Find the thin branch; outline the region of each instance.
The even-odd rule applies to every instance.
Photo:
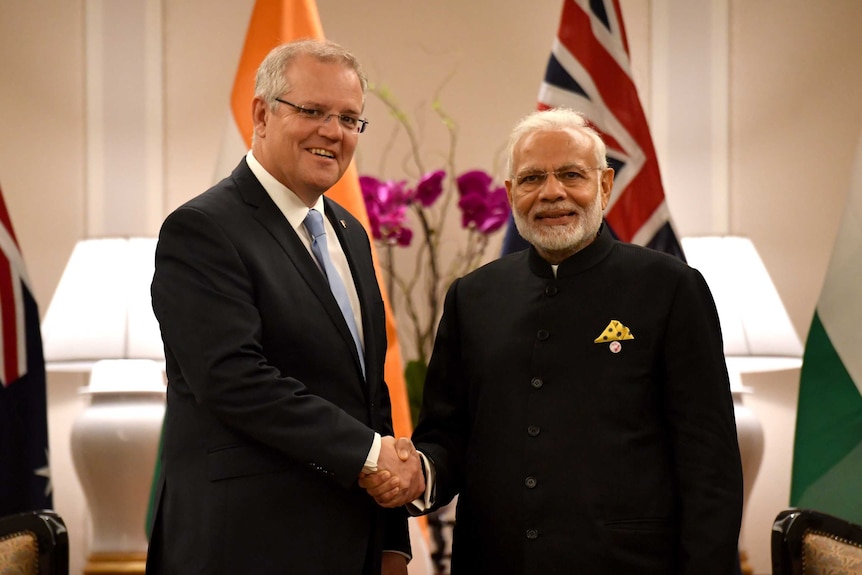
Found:
[[[392,295],[397,290],[403,298],[404,312],[409,320],[417,359],[426,364],[432,350],[436,324],[441,308],[443,297],[451,282],[475,268],[480,264],[488,244],[488,237],[473,227],[458,232],[460,238],[466,240],[443,273],[440,258],[442,232],[457,189],[456,167],[457,123],[443,109],[439,95],[443,88],[453,76],[454,71],[444,81],[434,94],[432,108],[447,131],[449,146],[445,159],[444,189],[435,206],[425,207],[415,202],[410,205],[419,226],[413,272],[408,278],[398,274],[394,258],[395,244],[385,244],[387,254],[385,270],[388,276],[387,284]],[[396,122],[396,128],[384,151],[388,154],[394,147],[397,130],[403,128],[409,144],[409,153],[404,162],[415,165],[417,179],[427,172],[423,165],[420,140],[409,118],[401,109],[390,92],[384,87],[370,86],[369,91],[385,105]],[[427,316],[420,313],[420,304],[427,310]],[[408,174],[412,171],[405,164],[404,169]]]

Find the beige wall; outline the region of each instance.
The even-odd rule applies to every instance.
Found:
[[[862,20],[862,4],[853,0],[812,2],[806,1],[737,0],[732,3],[731,46],[730,201],[732,232],[750,236],[764,259],[803,342],[816,305],[849,186],[852,163],[862,131],[862,38],[858,33]],[[769,527],[778,508],[789,500],[789,470],[791,466],[799,370],[748,376],[745,382],[756,390],[746,401],[764,422],[766,443],[762,466],[749,503],[743,532],[759,572],[768,573]]]
[[[862,4],[855,0],[729,0],[727,98],[729,232],[752,237],[766,262],[800,336],[804,339],[821,286],[849,182],[853,154],[862,129],[862,41]],[[432,154],[446,147],[432,115],[421,112],[450,73],[440,97],[446,109],[460,123],[458,166],[491,169],[511,123],[535,107],[536,94],[559,18],[560,0],[442,0],[430,3],[399,0],[317,0],[326,35],[352,48],[362,59],[372,80],[388,86],[408,111],[424,118],[427,150]],[[3,0],[0,4],[0,184],[21,244],[43,314],[75,241],[87,233],[86,127],[85,2],[81,0]],[[163,107],[163,192],[156,192],[165,213],[213,181],[213,167],[226,117],[227,99],[253,0],[152,0],[161,8]],[[756,392],[745,400],[763,420],[766,438],[764,461],[747,510],[742,541],[758,573],[769,573],[769,531],[773,517],[787,503],[798,375],[798,370],[745,378]],[[68,458],[69,423],[83,405],[74,390],[83,378],[50,374],[52,456],[57,509],[69,519],[73,540],[73,574],[83,560],[87,523],[84,504]],[[653,106],[666,93],[681,94],[684,107],[699,104],[685,99],[685,88],[658,81],[657,48],[663,40],[655,14],[674,6],[674,0],[627,0],[622,3],[631,45],[634,73],[655,132],[667,128]],[[392,127],[381,105],[371,99],[367,110],[373,126],[363,137],[358,158],[360,171],[395,171],[401,158],[384,152]],[[670,210],[683,231],[701,216],[697,211],[701,189],[669,189]],[[708,134],[692,129],[688,145],[707,147]],[[669,179],[682,167],[663,160],[662,168]],[[708,1],[695,4],[708,12]]]

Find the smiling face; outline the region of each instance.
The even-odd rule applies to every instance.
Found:
[[[543,129],[528,134],[515,145],[512,152],[512,175],[506,186],[516,225],[521,236],[534,246],[542,257],[553,264],[557,264],[591,243],[600,228],[603,210],[607,207],[613,183],[613,169],[600,167],[592,142],[587,136],[574,129]]]
[[[255,157],[267,171],[296,194],[307,206],[312,206],[322,194],[338,181],[352,160],[359,134],[344,129],[335,116],[324,122],[303,116],[289,105],[277,103],[271,110],[270,103],[256,96],[253,102],[254,137],[252,148]],[[355,117],[361,116],[364,101],[361,83],[355,71],[340,62],[324,62],[306,54],[293,60],[287,67],[285,74],[289,90],[278,97],[300,106],[320,110],[327,114],[343,114]]]

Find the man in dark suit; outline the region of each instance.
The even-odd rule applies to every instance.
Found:
[[[404,510],[383,510],[358,485],[359,473],[381,469],[396,477],[404,495],[420,493],[425,488],[418,457],[398,453],[392,431],[389,394],[382,375],[386,346],[383,304],[372,263],[369,240],[361,224],[340,206],[323,195],[346,170],[366,121],[362,118],[366,82],[356,59],[337,44],[308,40],[274,48],[258,70],[252,110],[254,126],[252,149],[228,178],[174,211],[164,222],[159,239],[152,290],[153,304],[165,344],[168,386],[160,482],[147,565],[148,574],[336,574],[349,575],[404,574],[410,550]],[[324,232],[313,232],[307,219],[320,214]],[[342,308],[332,286],[334,275],[341,281]]]
[[[448,292],[427,375],[422,413],[412,439],[432,471],[422,507],[435,509],[458,496],[451,573],[662,575],[729,575],[734,573],[742,506],[742,477],[731,398],[715,304],[701,274],[666,254],[614,240],[601,221],[611,196],[614,173],[607,165],[604,143],[577,112],[559,109],[531,114],[515,127],[510,140],[508,193],[518,230],[532,247],[489,264],[453,283]],[[403,504],[407,497],[388,492],[388,484],[370,475],[360,482],[385,504]]]

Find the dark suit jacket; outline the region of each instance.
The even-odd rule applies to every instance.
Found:
[[[362,307],[367,376],[364,380],[352,337],[325,280],[308,251],[243,160],[230,176],[175,211],[164,222],[159,239],[152,295],[165,346],[169,383],[163,440],[162,477],[148,559],[148,574],[235,574],[317,573],[354,575],[379,569],[380,549],[410,551],[404,512],[380,510],[356,482],[375,432],[392,434],[389,394],[382,375],[386,348],[383,305],[372,264],[369,241],[361,224],[340,206],[326,198],[324,206],[350,263]]]
[[[459,492],[452,573],[667,575],[733,574],[742,509],[742,478],[732,405],[716,308],[702,276],[678,260],[658,252],[615,241],[606,230],[590,246],[560,264],[556,279],[550,266],[531,249],[502,258],[455,282],[448,292],[426,382],[423,409],[413,442],[435,462],[438,499],[444,504]],[[595,342],[615,319],[630,330],[633,339]]]

